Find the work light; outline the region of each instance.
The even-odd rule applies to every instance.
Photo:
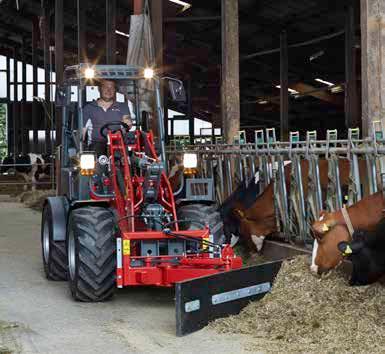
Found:
[[[95,155],[90,153],[85,153],[80,155],[80,161],[81,175],[91,175],[94,173],[95,165]]]

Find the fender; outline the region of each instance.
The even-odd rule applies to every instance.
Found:
[[[55,197],[48,197],[45,202],[44,208],[49,207],[51,211],[52,219],[56,222],[52,223],[53,231],[53,241],[66,241],[66,234],[67,220],[70,207],[69,203],[66,197],[60,196]]]

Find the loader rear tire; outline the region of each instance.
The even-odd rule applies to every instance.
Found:
[[[53,223],[54,221],[52,217],[51,206],[47,203],[44,208],[42,213],[41,234],[42,255],[44,270],[47,279],[56,281],[65,280],[67,279],[67,256],[66,252],[65,241],[53,241]]]
[[[113,295],[115,287],[116,257],[116,243],[114,235],[114,217],[112,212],[108,209],[101,207],[86,206],[72,211],[69,217],[69,221],[67,235],[67,245],[69,276],[69,283],[72,296],[76,301],[91,302],[95,302],[104,301],[110,299]]]
[[[181,228],[193,230],[194,229],[201,229],[201,225],[209,224],[210,232],[213,236],[213,242],[218,244],[222,244],[225,242],[225,238],[223,230],[223,223],[220,216],[220,213],[217,211],[215,206],[210,206],[203,204],[191,204],[180,207],[178,211],[178,220],[189,220],[194,221],[190,223],[186,222],[184,223],[180,223]]]

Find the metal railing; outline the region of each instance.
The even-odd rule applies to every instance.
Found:
[[[257,176],[262,191],[270,183],[274,183],[274,199],[277,223],[287,240],[310,241],[310,224],[318,217],[321,210],[335,211],[341,208],[344,202],[351,206],[365,196],[377,192],[385,175],[385,137],[382,125],[374,121],[372,137],[363,139],[359,137],[359,129],[349,129],[347,139],[338,139],[337,130],[328,130],[325,140],[318,140],[316,131],[308,131],[304,140],[300,141],[298,132],[291,132],[289,142],[277,142],[274,128],[255,131],[255,143],[247,143],[245,138],[237,138],[237,144],[209,144],[168,148],[168,160],[171,164],[178,156],[186,152],[198,154],[198,177],[214,177],[216,198],[219,204],[225,200],[239,183],[243,182],[247,183],[253,178]],[[321,188],[321,179],[325,183],[325,171],[320,171],[320,160],[327,165],[327,188]],[[341,173],[348,176],[347,189],[345,193],[341,182]],[[345,160],[344,171],[340,171],[341,160]],[[289,167],[290,173],[289,181],[285,176]],[[309,173],[302,173],[305,165]],[[286,161],[290,161],[290,166],[285,168]],[[347,164],[348,172],[345,168]]]

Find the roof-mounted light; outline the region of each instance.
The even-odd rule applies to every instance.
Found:
[[[151,68],[145,68],[144,71],[144,78],[147,79],[152,79],[154,76],[154,70]]]
[[[86,79],[93,79],[95,75],[95,70],[93,68],[89,68],[89,67],[85,69],[84,74]]]

